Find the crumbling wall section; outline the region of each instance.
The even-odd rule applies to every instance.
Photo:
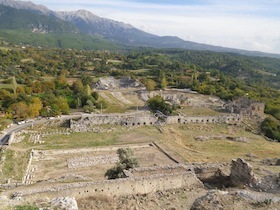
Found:
[[[133,126],[153,125],[157,123],[158,119],[157,117],[152,115],[126,114],[117,114],[119,115],[113,114],[110,114],[106,115],[93,115],[85,117],[81,117],[80,119],[76,120],[71,120],[70,123],[70,128],[76,132],[81,131],[87,131],[87,128],[90,127],[97,125],[103,125],[107,124],[112,125]]]
[[[174,165],[164,166],[146,167],[134,168],[127,171],[126,170],[126,175],[129,177],[135,177],[133,178],[140,177],[145,177],[157,174],[170,174],[183,173],[187,171],[191,171],[193,169],[190,167],[185,166],[187,165],[182,165],[178,164],[180,165]]]
[[[14,195],[22,197],[33,197],[31,198],[46,196],[52,198],[64,196],[68,196],[78,198],[97,195],[115,196],[137,194],[144,194],[153,193],[157,191],[163,191],[172,189],[183,188],[194,188],[203,187],[203,185],[197,178],[195,174],[191,171],[186,171],[186,172],[166,174],[159,174],[146,177],[128,178],[119,179],[115,180],[110,180],[95,182],[78,183],[64,184],[56,186],[48,187],[44,187],[16,192]]]
[[[220,116],[201,116],[197,117],[183,116],[184,115],[178,116],[166,116],[163,121],[158,117],[154,115],[150,115],[146,114],[147,115],[129,114],[131,115],[123,114],[118,114],[120,115],[112,114],[113,115],[107,114],[109,115],[93,115],[85,117],[81,117],[80,119],[76,120],[70,120],[70,127],[73,131],[78,132],[85,132],[89,130],[92,126],[99,125],[109,124],[110,125],[135,126],[152,125],[165,123],[166,124],[183,124],[194,123],[205,124],[209,123],[232,124],[238,124],[242,121],[242,117],[237,114],[226,115]]]
[[[215,116],[200,116],[196,117],[184,116],[168,116],[166,119],[166,124],[179,124],[198,123],[203,124],[212,123],[216,123],[235,124],[239,124],[242,120],[241,116],[236,114],[231,114],[233,115]]]

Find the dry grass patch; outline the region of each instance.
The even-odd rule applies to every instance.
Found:
[[[188,125],[184,126],[180,125],[166,126],[163,132],[165,137],[164,138],[163,143],[170,147],[179,154],[187,161],[192,162],[229,162],[233,159],[239,157],[244,157],[251,152],[260,158],[268,158],[279,157],[280,145],[279,143],[271,142],[267,141],[261,136],[250,133],[245,131],[240,128],[236,128],[234,132],[228,130],[229,126],[223,125],[215,125]],[[194,139],[198,136],[222,136],[245,137],[251,140],[247,143],[243,142],[238,142],[230,141],[225,138],[220,140],[216,140],[198,141]],[[171,129],[174,132],[170,132]]]
[[[26,152],[21,151],[17,151],[9,149],[7,149],[4,154],[5,158],[2,169],[2,173],[0,173],[0,180],[3,181],[6,179],[11,178],[12,180],[21,181],[26,168],[29,156],[29,151],[24,151]]]
[[[132,127],[128,127],[116,126],[112,127],[109,125],[98,126],[102,132],[99,133],[92,132],[78,133],[72,133],[68,135],[60,134],[48,135],[40,139],[45,142],[41,144],[36,144],[28,141],[29,135],[22,142],[11,145],[15,148],[20,148],[21,150],[25,149],[31,149],[31,148],[39,150],[65,149],[78,148],[105,146],[116,145],[131,144],[148,143],[156,140],[162,138],[162,136],[156,127],[150,126]]]
[[[215,116],[222,115],[225,113],[215,111],[212,109],[206,107],[202,109],[203,108],[195,107],[191,107],[183,106],[179,111],[180,113],[185,114],[189,116]]]

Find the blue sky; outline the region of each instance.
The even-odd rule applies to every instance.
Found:
[[[280,0],[184,0],[142,0],[144,1],[136,0],[37,0],[31,0],[35,3],[44,5],[51,9],[59,11],[65,10],[70,11],[81,9],[85,9],[99,16],[112,19],[130,24],[138,28],[157,35],[168,35],[177,36],[183,39],[196,42],[235,48],[253,50],[276,53],[280,53]]]

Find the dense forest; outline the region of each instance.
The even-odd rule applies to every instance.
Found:
[[[266,103],[265,111],[272,116],[273,120],[264,122],[266,131],[273,126],[271,138],[279,139],[279,132],[280,108],[280,59],[252,57],[229,53],[218,53],[203,51],[192,51],[172,49],[160,50],[146,48],[130,51],[93,51],[66,49],[39,48],[26,47],[0,47],[0,111],[12,119],[19,120],[40,116],[55,116],[69,113],[70,108],[82,108],[89,112],[99,108],[101,103],[105,105],[99,98],[97,93],[91,91],[93,83],[100,77],[109,75],[118,77],[127,76],[140,79],[146,86],[148,90],[170,87],[179,88],[189,88],[200,93],[210,95],[216,95],[225,100],[230,100],[236,97],[244,96]]]

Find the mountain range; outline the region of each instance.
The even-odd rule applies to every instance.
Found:
[[[271,57],[280,58],[280,55],[276,54],[265,53],[254,51],[250,51],[221,47],[187,41],[174,36],[157,36],[138,29],[128,24],[97,16],[86,10],[81,10],[69,12],[59,12],[53,11],[42,5],[37,5],[31,2],[8,0],[0,0],[0,38],[9,41],[25,43],[60,47],[73,47],[73,40],[77,40],[76,46],[80,46],[80,48],[89,49],[96,47],[97,42],[100,42],[99,46],[103,45],[107,47],[112,46],[113,48],[138,47],[143,46],[157,48],[180,48],[190,50],[197,50],[221,52],[229,52],[255,56]],[[28,43],[28,37],[37,40],[37,42],[32,40]],[[60,44],[56,45],[50,43],[54,41]],[[21,32],[15,32],[21,29]],[[89,42],[95,42],[94,45]],[[23,35],[25,32],[26,36]]]

